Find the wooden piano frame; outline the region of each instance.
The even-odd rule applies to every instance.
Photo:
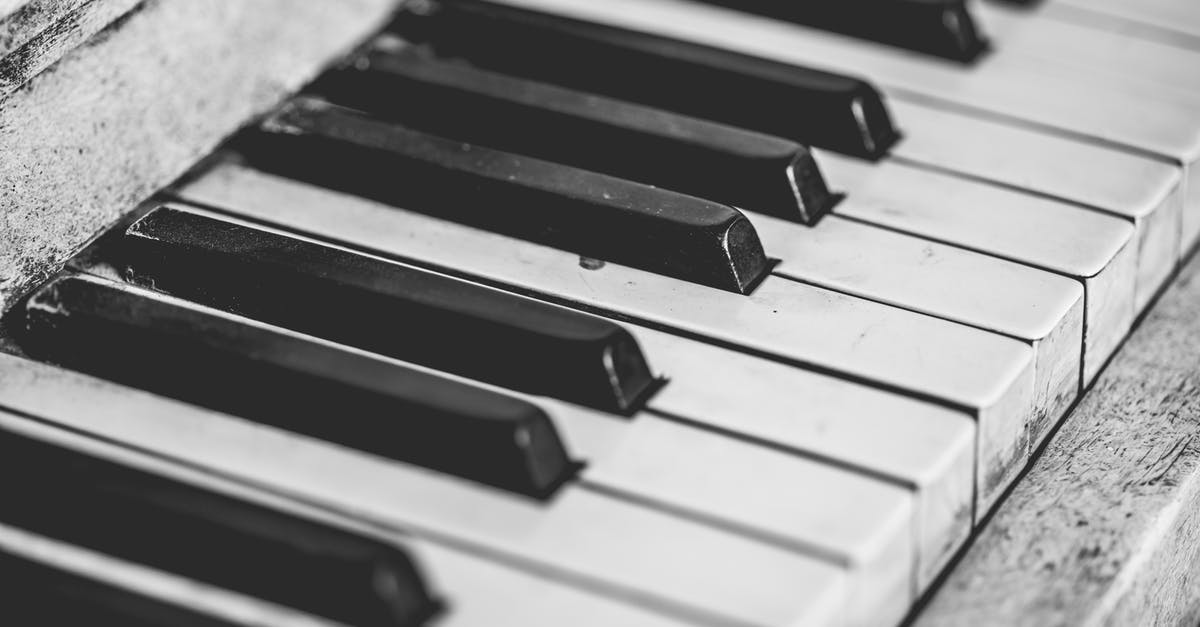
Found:
[[[236,129],[266,111],[382,25],[399,0],[0,0],[0,309],[57,270],[64,261],[105,226],[183,173]],[[1120,625],[1200,623],[1200,404],[1200,260],[1193,258],[1166,289],[1102,374],[939,583],[909,619],[915,625],[1056,624]]]

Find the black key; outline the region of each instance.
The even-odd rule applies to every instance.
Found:
[[[449,372],[530,393],[546,395],[608,411],[632,413],[657,384],[634,337],[612,322],[423,270],[239,224],[182,207],[157,208],[128,228],[121,239],[117,261],[131,281],[203,304]]]
[[[880,93],[863,80],[774,61],[656,35],[582,21],[482,1],[458,0],[451,2],[428,2],[428,12],[404,12],[391,27],[410,41],[421,42],[439,56],[462,59],[472,65],[653,106],[771,134],[854,156],[874,159],[883,156],[898,137]]]
[[[739,211],[727,206],[601,174],[414,131],[317,100],[304,98],[294,101],[238,144],[245,157],[257,168],[363,196],[405,208],[597,258],[730,291],[748,293],[771,267],[752,224]]]
[[[387,627],[415,626],[425,622],[437,608],[412,561],[401,549],[374,540],[226,496],[105,459],[7,431],[0,431],[0,522],[133,563],[352,625]]]
[[[962,62],[971,62],[988,48],[987,40],[979,30],[964,0],[700,0],[713,4],[724,5],[736,10],[756,13],[770,17],[901,47]]]
[[[5,624],[55,627],[74,625],[136,627],[244,627],[242,623],[224,619],[174,604],[138,591],[78,574],[0,549],[0,585],[5,599],[0,606],[0,614]]]
[[[805,224],[813,224],[835,204],[838,196],[831,195],[811,153],[803,146],[789,140],[657,109],[466,66],[422,58],[412,46],[391,35],[379,38],[375,49],[344,69],[327,75],[317,87],[326,98],[429,133],[575,166],[665,188]]]
[[[25,326],[20,343],[31,355],[118,382],[387,457],[427,467],[534,497],[547,497],[577,469],[569,459],[549,417],[530,403],[261,325],[143,289],[84,275],[58,277],[34,293],[24,305]],[[314,301],[306,306],[317,308],[340,307],[341,303]]]

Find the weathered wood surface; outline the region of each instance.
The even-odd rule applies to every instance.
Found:
[[[1200,617],[1200,256],[1193,258],[1047,446],[1026,477],[1019,482],[914,623],[919,627],[1007,625],[1197,625]]]
[[[5,22],[10,49],[0,49],[0,98],[6,97],[26,82],[93,37],[103,29],[141,4],[143,0],[40,0],[30,2]]]
[[[65,15],[87,3],[104,0],[0,0],[0,59],[2,59],[53,24],[61,20]]]
[[[12,298],[55,271],[66,258],[109,222],[182,173],[240,125],[267,110],[383,24],[397,0],[148,0],[119,24],[70,53],[0,102],[0,308],[8,307]]]

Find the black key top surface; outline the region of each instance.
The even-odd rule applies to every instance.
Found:
[[[971,62],[988,48],[987,41],[976,24],[964,0],[699,0],[704,2],[726,6],[736,10],[756,13],[774,18],[823,29],[963,62]]]
[[[4,602],[0,606],[5,624],[54,627],[74,625],[136,627],[244,627],[244,623],[227,620],[176,605],[127,588],[74,573],[0,549],[0,589],[4,589]]]
[[[374,199],[401,207],[602,259],[725,290],[747,294],[771,267],[752,224],[738,210],[713,202],[593,172],[422,133],[317,100],[302,98],[291,103],[238,144],[244,156],[257,168]]]
[[[114,262],[133,282],[200,303],[419,364],[525,392],[555,397],[607,411],[631,414],[657,384],[634,337],[615,323],[442,275],[227,220],[182,206],[165,206],[151,212],[126,229],[113,253]]]
[[[536,406],[522,400],[404,367],[398,364],[278,330],[140,288],[85,275],[57,277],[29,297],[21,311],[25,324],[20,342],[30,355],[98,376],[307,435],[535,497],[547,497],[575,471],[550,418]],[[312,302],[311,307],[338,307],[340,303]]]
[[[416,626],[430,617],[437,608],[411,559],[397,547],[153,474],[143,470],[5,430],[0,430],[0,522],[151,568],[352,625],[387,627]]]
[[[379,37],[373,50],[345,68],[325,76],[317,89],[328,99],[422,131],[630,179],[805,224],[814,224],[837,200],[827,186],[811,153],[803,146],[789,140],[658,109],[459,64],[434,60],[396,36]]]
[[[662,108],[770,134],[854,156],[873,159],[883,156],[898,137],[880,92],[863,80],[736,53],[718,48],[482,1],[429,2],[430,11],[402,13],[391,28],[404,38],[422,43],[439,56],[464,60],[472,65]]]

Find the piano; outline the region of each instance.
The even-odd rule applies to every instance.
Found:
[[[1200,504],[1200,265],[1191,258],[1200,236],[1200,10],[1191,0],[740,0],[244,0],[0,0],[0,562],[6,623],[55,625],[636,626],[1197,624]]]

